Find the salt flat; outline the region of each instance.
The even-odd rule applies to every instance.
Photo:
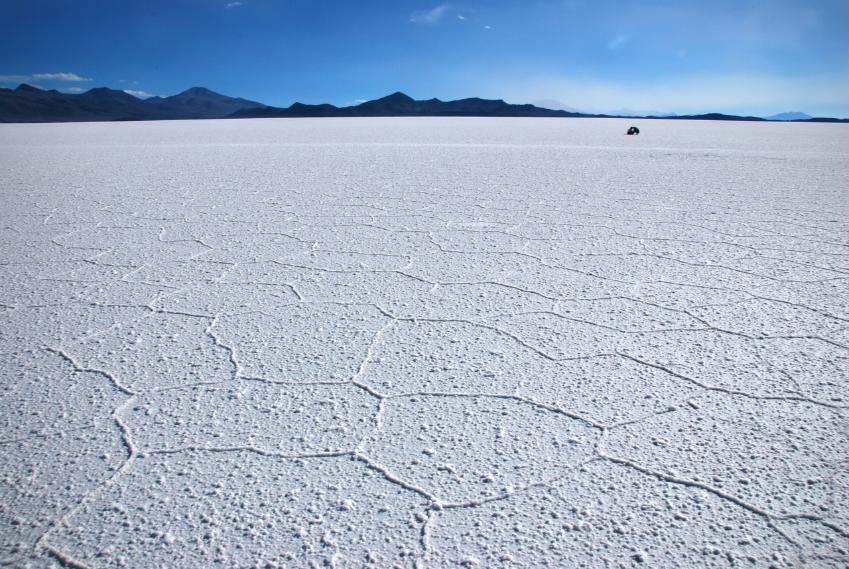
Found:
[[[629,122],[614,120],[522,119],[299,119],[0,126],[0,558],[15,567],[452,567],[847,567],[849,553],[849,129],[844,125],[640,121],[641,136],[623,136]]]

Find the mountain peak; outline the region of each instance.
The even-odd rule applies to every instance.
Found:
[[[108,101],[137,102],[138,98],[122,90],[119,90],[106,87],[95,87],[79,95],[87,99],[94,99],[102,101]]]
[[[207,88],[203,87],[192,87],[180,93],[175,96],[218,96],[220,97],[223,96]]]
[[[15,90],[17,92],[38,92],[42,90],[38,88],[25,83],[21,83]]]
[[[245,108],[262,107],[260,103],[243,99],[226,96],[204,87],[192,87],[176,95],[165,97],[156,97],[148,99],[144,102],[146,109],[155,116],[163,118],[221,118]]]
[[[413,98],[400,91],[397,91],[389,95],[379,99],[376,101],[389,102],[395,102],[399,103],[401,102],[405,103],[414,102]]]

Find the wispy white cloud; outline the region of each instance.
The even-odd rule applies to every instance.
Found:
[[[242,6],[245,4],[243,2],[236,0],[237,1],[228,2],[225,7],[228,9],[231,9],[237,7]]]
[[[27,75],[0,75],[0,83],[20,83],[25,82],[31,80],[31,76]]]
[[[435,6],[430,9],[414,11],[410,16],[409,21],[413,23],[431,25],[438,24],[448,13],[451,9],[450,5],[446,3]]]
[[[124,92],[138,98],[147,98],[155,96],[155,95],[142,90],[137,90],[125,89]]]
[[[621,34],[611,39],[607,46],[609,50],[614,51],[619,49],[627,44],[631,39],[629,35],[625,34]]]
[[[464,15],[460,14],[458,14],[457,17],[457,19],[463,21],[461,20],[466,20],[466,17]]]
[[[58,72],[54,73],[37,73],[26,75],[0,75],[0,83],[31,83],[37,80],[73,82],[84,82],[91,81],[91,78],[83,77],[75,73],[67,72]]]
[[[91,78],[88,78],[80,76],[75,73],[67,72],[59,72],[55,73],[36,73],[31,76],[36,79],[60,81],[79,82],[91,81]]]
[[[79,93],[83,91],[83,89],[79,87],[73,86],[75,87],[70,87],[64,90],[71,93]]]

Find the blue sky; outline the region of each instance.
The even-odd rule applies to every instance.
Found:
[[[0,87],[23,82],[72,92],[98,85],[169,96],[192,86],[205,86],[220,92],[282,106],[295,102],[347,104],[401,90],[417,98],[480,96],[518,102],[542,102],[589,111],[725,112],[759,114],[798,110],[819,115],[849,117],[849,0],[624,1],[554,0],[444,2],[400,0],[325,1],[277,0],[4,0],[0,5]]]

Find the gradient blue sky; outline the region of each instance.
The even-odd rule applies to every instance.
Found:
[[[544,102],[589,111],[731,112],[762,115],[791,110],[831,116],[849,117],[849,0],[773,1],[625,1],[557,0],[438,2],[423,0],[368,1],[230,0],[3,0],[0,5],[0,86],[13,86],[22,81],[71,92],[99,85],[167,96],[196,85],[282,107],[295,101],[347,104],[401,90],[417,98],[480,96],[518,102]]]

